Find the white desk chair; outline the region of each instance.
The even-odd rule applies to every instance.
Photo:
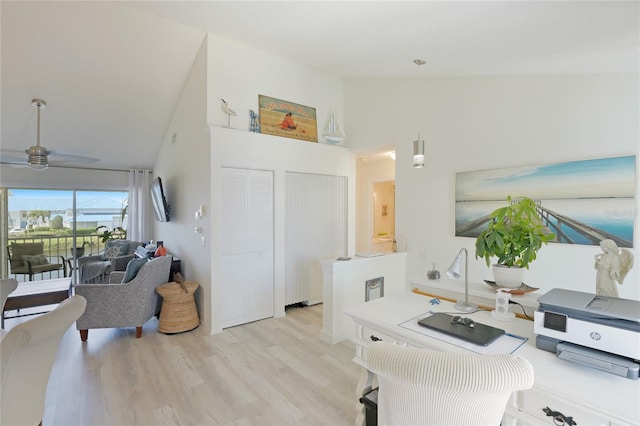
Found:
[[[73,296],[60,303],[56,309],[18,325],[8,331],[0,342],[0,393],[2,397],[0,403],[0,425],[28,425],[33,426],[41,424],[45,409],[45,398],[48,381],[61,339],[65,333],[84,311],[87,302],[82,296]]]
[[[16,289],[18,285],[18,280],[9,278],[11,279],[0,279],[0,314],[2,314],[1,322],[0,324],[0,328],[4,329],[4,307],[7,299],[10,294]]]
[[[531,388],[534,382],[534,369],[526,359],[511,355],[483,355],[467,353],[447,353],[399,346],[382,342],[374,342],[369,347],[367,362],[370,370],[377,374],[379,386],[378,397],[378,425],[453,425],[457,426],[476,425],[499,425],[509,398],[513,391]]]

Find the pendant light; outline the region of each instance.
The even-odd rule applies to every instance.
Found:
[[[418,139],[413,141],[413,168],[424,168],[424,161],[425,157],[424,152],[424,140],[420,140],[420,134],[418,131]],[[413,61],[418,67],[418,76],[420,76],[420,72],[421,66],[425,64],[425,61],[421,59],[416,59]]]

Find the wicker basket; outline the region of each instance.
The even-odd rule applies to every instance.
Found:
[[[163,298],[158,327],[158,331],[170,334],[193,330],[195,328],[199,326],[200,322],[194,298],[194,294],[199,285],[191,281],[187,281],[182,284],[175,282],[168,283],[159,286],[155,289]]]

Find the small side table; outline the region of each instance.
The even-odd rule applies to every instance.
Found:
[[[200,322],[195,302],[194,294],[199,286],[197,283],[190,281],[184,281],[184,289],[178,282],[173,282],[161,285],[156,288],[157,293],[163,298],[158,325],[158,331],[168,334],[178,333],[192,330],[199,326]]]

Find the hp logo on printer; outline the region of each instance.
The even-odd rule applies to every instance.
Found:
[[[591,339],[597,341],[601,339],[601,335],[597,332],[594,331],[590,333],[590,335]]]

